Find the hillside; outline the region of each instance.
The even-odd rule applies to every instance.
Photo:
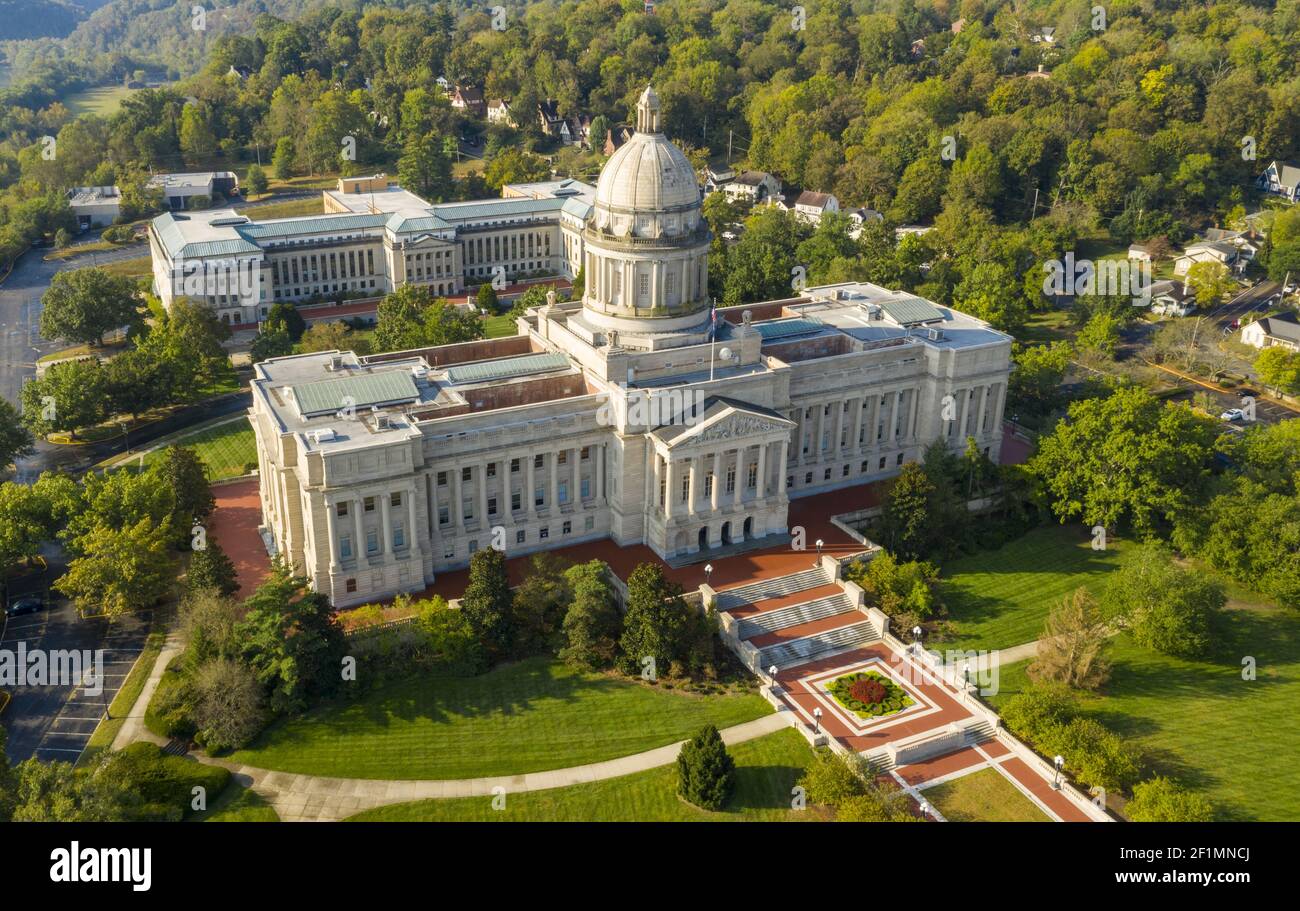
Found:
[[[69,35],[86,16],[87,10],[67,0],[0,0],[0,40],[27,39],[52,37],[59,38]]]

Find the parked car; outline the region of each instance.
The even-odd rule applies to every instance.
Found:
[[[1237,408],[1233,408],[1221,413],[1220,419],[1225,421],[1232,422],[1238,421],[1244,419],[1244,413],[1242,409]]]
[[[37,612],[45,608],[44,600],[40,596],[30,595],[19,597],[10,602],[5,611],[6,617],[14,617]]]

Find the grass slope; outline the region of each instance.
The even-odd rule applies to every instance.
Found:
[[[1076,526],[1042,526],[998,549],[966,556],[943,567],[943,596],[952,619],[952,638],[939,644],[939,648],[987,649],[1008,648],[1040,638],[1049,610],[1067,594],[1083,584],[1098,595],[1108,573],[1117,565],[1124,546],[1112,538],[1106,551],[1093,551],[1088,531]]]
[[[531,658],[470,678],[417,677],[379,686],[354,700],[334,702],[270,728],[252,747],[233,754],[232,760],[257,767],[319,775],[381,779],[450,779],[513,774],[570,767],[638,753],[692,736],[707,722],[722,728],[769,714],[772,708],[757,694],[699,696],[687,695],[613,676],[580,673],[548,658]]]
[[[988,768],[924,789],[923,796],[950,822],[1051,822],[1050,818],[1043,812],[996,769]]]
[[[280,821],[275,809],[255,792],[232,781],[207,811],[195,815],[188,821],[201,822],[276,822]]]
[[[1278,608],[1255,604],[1226,611],[1217,624],[1214,657],[1198,661],[1173,658],[1139,647],[1126,634],[1114,637],[1109,652],[1115,662],[1111,678],[1099,695],[1087,695],[1081,704],[1089,713],[1147,753],[1152,772],[1171,775],[1206,794],[1225,819],[1300,820],[1300,768],[1292,759],[1300,750],[1300,726],[1294,722],[1300,699],[1300,615]],[[997,706],[1027,685],[1025,661],[1002,669],[999,694],[991,700]],[[1256,660],[1256,680],[1242,680],[1244,658]]]
[[[257,462],[257,457],[254,433],[250,424],[245,420],[235,420],[181,434],[166,443],[195,449],[196,453],[209,470],[209,480],[216,481],[245,475],[245,464]],[[162,457],[162,449],[157,449],[144,457],[144,464],[147,468]]]
[[[725,810],[711,813],[690,805],[676,796],[677,776],[675,764],[617,778],[569,787],[506,795],[505,809],[493,810],[491,797],[419,801],[382,807],[355,816],[349,821],[488,821],[517,822],[563,821],[574,822],[661,821],[764,821],[797,819],[800,814],[790,809],[792,789],[813,755],[806,741],[794,729],[786,729],[728,748],[737,765],[735,791]]]

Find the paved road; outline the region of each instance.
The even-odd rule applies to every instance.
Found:
[[[51,547],[45,552],[51,567],[40,576],[15,583],[9,597],[36,591],[48,593],[49,601],[46,611],[5,620],[1,616],[0,650],[16,652],[22,642],[30,655],[33,650],[102,650],[103,692],[89,693],[84,685],[8,686],[12,699],[3,717],[9,735],[6,752],[12,763],[28,759],[76,761],[144,646],[151,619],[147,612],[113,621],[81,619],[70,602],[46,586],[64,570],[59,552]]]

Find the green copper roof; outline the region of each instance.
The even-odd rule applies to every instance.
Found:
[[[915,297],[902,297],[897,299],[881,302],[880,307],[892,319],[901,325],[908,325],[943,319],[943,313],[931,303],[923,299]]]
[[[410,373],[404,370],[389,370],[380,373],[346,376],[294,386],[293,395],[301,415],[307,416],[338,411],[350,406],[358,408],[416,400],[420,396]]]
[[[483,382],[568,368],[570,363],[564,355],[553,353],[520,356],[454,366],[447,369],[447,377],[449,382],[454,385]]]
[[[765,341],[773,340],[818,332],[823,328],[822,324],[811,320],[796,318],[790,318],[753,323],[755,327]]]

